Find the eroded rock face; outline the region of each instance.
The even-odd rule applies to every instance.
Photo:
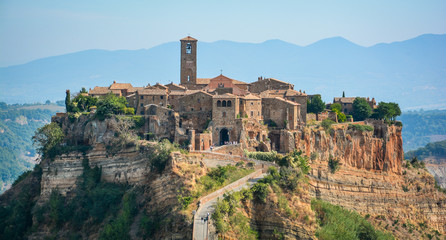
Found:
[[[391,127],[377,121],[372,121],[367,123],[373,125],[375,130],[373,132],[348,129],[347,125],[335,127],[332,133],[328,133],[321,129],[306,128],[303,130],[295,132],[293,137],[296,148],[301,150],[308,156],[315,155],[317,160],[327,160],[331,157],[340,160],[341,164],[351,166],[360,169],[381,172],[388,172],[397,174],[401,174],[401,167],[403,156],[402,139],[401,132],[402,128],[392,125]]]
[[[40,202],[47,200],[50,195],[52,190],[57,188],[63,195],[75,188],[77,179],[83,172],[83,167],[82,165],[83,159],[88,159],[90,167],[99,166],[102,170],[101,180],[108,182],[120,183],[137,185],[143,183],[147,174],[150,174],[149,159],[139,151],[134,148],[126,149],[113,156],[108,155],[103,145],[99,144],[85,154],[78,152],[74,152],[58,156],[52,161],[46,161],[41,164],[42,169],[41,194]]]
[[[370,171],[347,166],[341,166],[340,170],[332,174],[329,170],[326,161],[318,161],[311,164],[312,168],[310,175],[311,195],[315,198],[330,202],[358,212],[364,215],[369,214],[373,216],[379,215],[383,215],[388,218],[409,220],[413,223],[417,224],[425,221],[432,227],[443,233],[446,233],[446,195],[437,191],[433,186],[433,177],[423,170],[409,170],[403,175],[384,172],[377,172],[371,173]]]

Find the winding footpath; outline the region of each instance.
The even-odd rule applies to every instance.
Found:
[[[250,159],[256,163],[256,171],[226,186],[200,199],[200,205],[196,212],[194,216],[193,229],[193,240],[201,240],[216,239],[215,236],[209,236],[209,219],[214,212],[216,203],[218,199],[222,197],[225,193],[236,192],[246,188],[249,188],[261,179],[262,179],[267,175],[266,173],[268,166],[274,165],[269,162],[261,161]],[[228,158],[233,156],[227,155]]]

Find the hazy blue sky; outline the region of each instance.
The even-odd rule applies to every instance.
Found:
[[[383,42],[401,41],[427,33],[446,34],[446,0],[421,0],[364,1],[358,0],[344,1],[292,0],[288,1],[238,0],[168,1],[154,1],[132,0],[123,1],[103,0],[86,1],[48,0],[0,0],[0,66],[19,64],[39,58],[89,49],[134,49],[149,48],[162,43],[175,41],[189,34],[203,41],[210,42],[220,40],[227,40],[245,42],[262,42],[269,39],[278,39],[304,46],[327,37],[341,36],[359,45],[368,46]]]

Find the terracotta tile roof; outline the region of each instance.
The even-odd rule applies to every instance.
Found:
[[[187,94],[186,91],[183,91],[174,90],[170,91],[169,95],[178,96],[182,96]]]
[[[105,95],[111,92],[114,92],[108,88],[110,87],[100,87],[96,86],[96,87],[93,88],[95,89],[89,90],[89,95]]]
[[[212,78],[197,78],[196,81],[197,84],[207,84],[205,85],[209,84],[209,83],[211,79]]]
[[[181,41],[198,41],[198,40],[190,36],[188,36],[186,37],[179,40]]]
[[[290,101],[280,97],[267,97],[264,99],[273,99],[288,103],[288,104],[293,105],[299,106],[300,104]]]
[[[226,94],[218,95],[213,95],[213,98],[228,98],[233,99],[237,97],[236,95],[228,93],[224,93]]]
[[[262,98],[257,97],[257,96],[250,93],[249,94],[243,97],[243,99],[248,100],[259,100]]]
[[[178,88],[186,90],[186,88],[185,87],[174,83],[169,83],[171,84],[164,85],[169,88],[169,89],[173,87],[176,88]]]
[[[145,89],[139,90],[137,91],[138,95],[167,95],[167,94],[166,90],[161,89],[157,88],[151,88],[153,89],[146,88]]]
[[[135,93],[136,91],[144,89],[144,87],[132,87],[132,88],[127,90],[128,93]]]
[[[153,86],[151,87],[155,88],[164,89],[168,89],[168,87],[164,85],[157,83]]]
[[[111,90],[129,89],[133,88],[133,86],[129,83],[117,83],[114,81],[112,85],[110,87]]]
[[[307,96],[307,94],[305,93],[290,89],[288,90],[286,90],[285,96],[289,97],[294,96]]]
[[[357,97],[335,97],[334,100],[334,102],[349,103],[353,103],[356,98]]]
[[[190,90],[190,92],[188,91],[189,93],[184,96],[190,96],[196,94],[204,94],[212,97],[213,95],[201,90],[195,90],[197,91]]]
[[[238,80],[233,79],[221,74],[220,75],[209,80],[209,82],[215,80],[231,80],[233,84],[238,85],[247,85],[249,84]]]

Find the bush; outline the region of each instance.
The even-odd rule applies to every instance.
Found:
[[[118,97],[111,93],[108,94],[100,97],[97,102],[96,106],[97,106],[96,116],[101,120],[102,120],[114,114],[123,114],[127,104],[128,104],[125,98],[123,97]]]
[[[368,132],[374,131],[374,127],[369,125],[350,124],[349,123],[348,129],[356,131],[360,131],[362,132],[366,131],[370,131]]]
[[[268,196],[269,192],[268,184],[259,182],[261,183],[257,183],[250,189],[252,189],[253,197],[256,201],[263,203],[266,203],[266,197]]]
[[[331,125],[335,123],[334,121],[327,119],[326,119],[322,121],[321,125],[324,129],[325,131],[329,131],[331,128],[332,130]]]
[[[275,151],[267,152],[249,152],[246,150],[244,150],[246,157],[255,159],[263,161],[274,162],[276,162],[280,160],[282,156]]]
[[[316,236],[321,240],[342,239],[395,239],[392,235],[374,229],[374,227],[360,215],[355,212],[347,210],[341,207],[319,200],[312,200],[311,206],[317,217],[320,227],[316,232]]]
[[[131,107],[125,107],[124,110],[124,114],[127,115],[134,115],[135,113],[135,109]]]
[[[329,168],[331,173],[334,174],[340,167],[340,160],[336,158],[335,158],[331,155],[330,155],[328,163]]]
[[[60,146],[63,141],[65,136],[62,130],[58,124],[54,122],[46,125],[36,130],[35,134],[32,138],[34,143],[38,145],[37,151],[41,154],[43,158],[51,157],[55,156],[55,152],[58,151]]]

